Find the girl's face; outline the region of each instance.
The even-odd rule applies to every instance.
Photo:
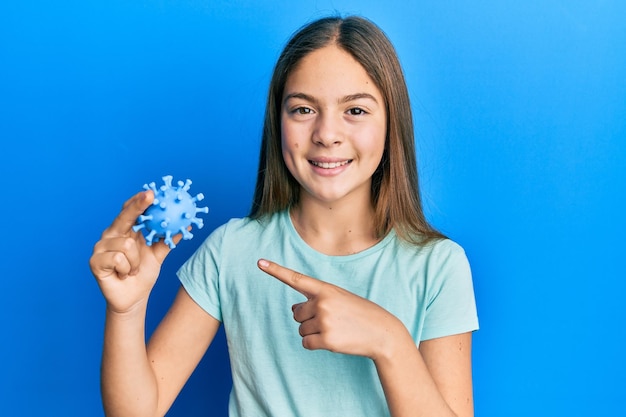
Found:
[[[371,178],[381,160],[384,151],[386,132],[386,118],[385,105],[382,95],[362,66],[348,53],[334,45],[329,45],[305,56],[288,77],[285,85],[281,113],[282,151],[286,166],[302,187],[301,201],[311,198],[327,204],[353,200],[370,201],[371,187]]]

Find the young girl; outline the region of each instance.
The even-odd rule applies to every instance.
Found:
[[[319,19],[300,30],[287,44],[276,65],[269,91],[256,189],[250,217],[233,220],[215,230],[178,272],[182,285],[172,307],[146,345],[144,327],[148,298],[169,248],[161,242],[148,248],[141,234],[130,230],[136,219],[154,200],[150,190],[132,197],[95,247],[90,263],[107,303],[102,373],[102,393],[105,410],[109,416],[151,416],[164,415],[209,346],[221,323],[225,327],[234,382],[229,404],[230,416],[473,416],[471,368],[471,333],[478,325],[469,265],[462,249],[430,227],[424,217],[419,196],[411,111],[406,86],[394,49],[380,29],[363,17]]]

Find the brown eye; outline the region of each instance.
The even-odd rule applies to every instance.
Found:
[[[349,115],[358,116],[366,114],[365,110],[364,110],[361,108],[356,107],[348,110]]]

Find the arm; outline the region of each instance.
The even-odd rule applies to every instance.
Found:
[[[469,417],[473,416],[473,405],[471,363],[471,332],[422,342],[418,350],[407,331],[404,342],[397,344],[402,338],[390,338],[392,348],[385,351],[374,360],[387,400],[392,416],[446,416]]]
[[[201,309],[181,287],[172,306],[155,331],[146,347],[144,336],[145,308],[127,315],[118,315],[107,310],[107,321],[105,327],[105,343],[103,352],[101,380],[103,405],[107,416],[164,416],[212,341],[221,323]]]
[[[161,416],[165,414],[209,347],[220,325],[219,321],[207,313],[193,301],[186,291],[181,287],[172,306],[150,339],[147,350],[147,355],[158,383],[158,398],[157,415]]]
[[[131,231],[136,218],[153,202],[153,194],[149,191],[137,194],[127,202],[121,212],[96,245],[90,261],[90,267],[106,300],[106,316],[101,378],[102,398],[106,416],[148,416],[163,415],[213,339],[220,323],[205,312],[191,300],[185,291],[181,290],[168,313],[153,336],[147,349],[145,341],[145,319],[149,295],[159,274],[162,262],[169,252],[169,247],[162,242],[148,247],[141,234]]]
[[[368,357],[374,361],[391,413],[394,417],[413,416],[447,416],[466,417],[473,416],[470,345],[472,333],[424,341],[418,349],[409,332],[400,320],[378,305],[341,288],[306,276],[271,262],[260,260],[258,264],[261,269],[308,297],[307,301],[293,306],[294,319],[301,324],[299,329],[303,346],[308,349],[324,349],[335,352]]]

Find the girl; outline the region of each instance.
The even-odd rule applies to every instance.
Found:
[[[478,327],[470,270],[463,249],[434,230],[424,218],[419,197],[412,120],[406,85],[395,51],[383,32],[366,18],[329,18],[314,21],[292,37],[278,60],[270,86],[253,208],[248,218],[234,219],[216,230],[178,272],[182,285],[172,307],[145,346],[144,325],[148,298],[169,248],[163,242],[147,247],[141,234],[130,229],[155,196],[149,190],[132,197],[95,247],[90,263],[107,303],[102,373],[102,396],[107,416],[163,416],[211,343],[221,323],[226,329],[233,380],[229,408],[231,416],[473,416],[471,372],[471,332]]]

